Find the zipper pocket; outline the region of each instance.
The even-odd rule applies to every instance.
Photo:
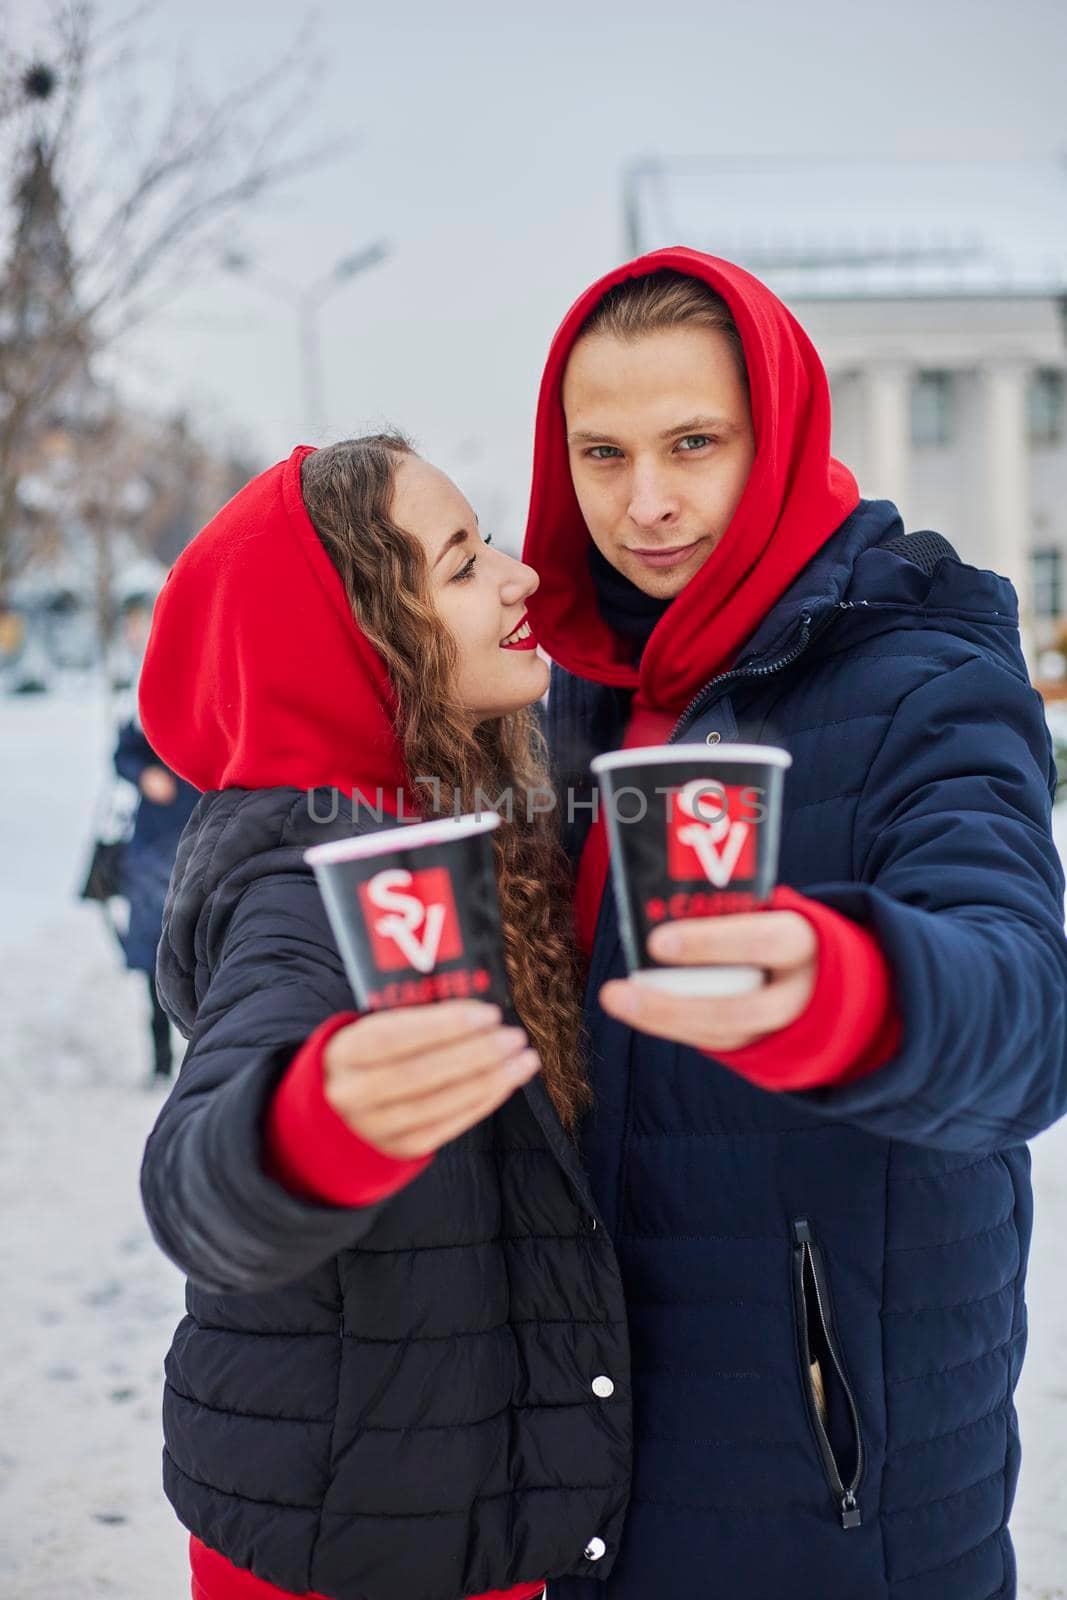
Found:
[[[792,1221],[793,1242],[794,1303],[802,1360],[802,1374],[810,1414],[828,1483],[839,1505],[842,1528],[847,1529],[861,1526],[861,1514],[856,1495],[863,1474],[865,1459],[857,1405],[843,1365],[833,1326],[823,1257],[806,1218]],[[845,1399],[852,1433],[855,1459],[846,1484],[844,1467],[834,1449],[829,1432],[829,1412],[825,1423],[817,1400],[812,1364],[817,1359],[822,1371],[828,1409],[833,1399],[832,1390],[835,1384]]]

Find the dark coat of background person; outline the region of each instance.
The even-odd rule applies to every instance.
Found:
[[[686,1600],[694,1573],[734,1600],[1004,1600],[1017,1592],[1008,1525],[1021,1457],[1013,1395],[1028,1333],[1023,1284],[1032,1223],[1029,1140],[1067,1110],[1067,940],[1064,935],[1064,874],[1049,831],[1056,774],[1042,700],[1029,683],[1019,644],[1015,593],[1006,579],[958,561],[931,535],[906,536],[893,504],[862,501],[764,618],[733,667],[711,681],[676,723],[671,742],[758,741],[788,749],[779,879],[871,929],[890,962],[903,1030],[898,1053],[866,1079],[802,1094],[767,1094],[697,1051],[627,1029],[594,1003],[602,983],[626,973],[610,882],[601,906],[587,996],[596,1106],[582,1126],[582,1155],[622,1272],[631,1340],[635,1462],[627,1520],[609,1582],[610,1600]],[[589,793],[588,760],[619,741],[630,694],[554,669],[547,706],[557,785]],[[828,1383],[832,1462],[821,1449],[804,1351],[815,1341]],[[552,1600],[595,1600],[598,1584],[565,1577],[551,1586]],[[577,861],[590,813],[577,805],[567,849]]]
[[[282,1589],[352,1600],[451,1600],[559,1572],[595,1572],[599,1538],[617,1544],[627,1501],[631,1454],[626,1315],[617,1263],[574,1150],[538,1076],[495,1114],[446,1146],[406,1189],[376,1206],[339,1208],[294,1196],[263,1171],[263,1120],[270,1099],[294,1054],[325,1018],[353,1008],[352,995],[305,848],[355,831],[349,803],[327,824],[337,790],[233,789],[205,793],[182,841],[159,954],[158,983],[165,1005],[189,1043],[179,1077],[146,1145],[141,1177],[145,1210],[158,1245],[188,1275],[187,1310],[166,1360],[163,1486],[181,1521],[203,1541]]]
[[[181,835],[200,797],[199,790],[176,776],[177,793],[172,804],[160,804],[140,793],[131,837],[123,852],[119,890],[130,906],[129,922],[122,943],[128,967],[153,975],[170,878]],[[121,727],[113,759],[116,772],[137,788],[146,766],[165,766],[152,749],[140,726],[132,718]]]

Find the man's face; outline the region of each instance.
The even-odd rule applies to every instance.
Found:
[[[605,558],[646,594],[671,599],[686,586],[724,535],[745,487],[756,451],[747,387],[726,333],[689,324],[659,331],[628,341],[598,333],[578,341],[565,370],[562,391],[571,471],[578,501],[592,539]]]

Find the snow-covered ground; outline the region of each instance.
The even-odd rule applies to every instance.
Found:
[[[0,699],[0,835],[5,851],[0,883],[0,1298],[0,1594],[7,1600],[184,1600],[189,1595],[184,1536],[162,1495],[159,1479],[161,1363],[182,1308],[182,1280],[149,1239],[136,1185],[141,1151],[164,1094],[142,1087],[149,1061],[147,1000],[140,974],[127,974],[96,910],[74,899],[112,740],[109,716],[87,687],[69,686],[47,699]],[[1067,1129],[1066,1123],[1034,1143],[1037,1218],[1030,1276],[1030,1347],[1020,1391],[1024,1464],[1014,1520],[1023,1596],[1030,1600],[1067,1600],[1067,1299],[1063,1247],[1067,1226]],[[1067,805],[1060,814],[1067,845]]]
[[[97,909],[75,899],[113,733],[106,709],[88,687],[45,698],[0,698],[0,837],[5,843],[0,898],[0,1303],[0,1594],[7,1600],[84,1600],[185,1600],[189,1593],[184,1536],[160,1490],[160,1413],[163,1357],[182,1308],[182,1277],[153,1246],[137,1192],[140,1151],[166,1092],[142,1087],[150,1061],[147,992],[142,974],[128,973]]]

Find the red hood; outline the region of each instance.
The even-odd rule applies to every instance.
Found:
[[[856,507],[860,492],[850,471],[830,456],[830,396],[824,368],[810,340],[788,310],[768,288],[738,266],[686,247],[657,250],[610,272],[585,292],[567,314],[552,344],[541,385],[536,426],[531,504],[523,557],[540,574],[541,584],[527,603],[538,641],[558,664],[588,680],[640,689],[644,704],[679,712],[711,676],[730,664],[755,627],[823,543]],[[577,502],[570,473],[560,392],[566,361],[583,322],[608,289],[627,278],[643,276],[668,267],[702,280],[726,300],[737,325],[746,357],[757,451],[746,487],[724,537],[655,627],[637,668],[628,664],[628,647],[600,617],[586,557],[589,536]]]
[[[309,521],[300,489],[300,464],[311,449],[301,445],[289,458],[256,477],[232,498],[179,556],[157,600],[139,686],[140,715],[149,743],[169,767],[200,789],[329,786],[349,792],[357,785],[372,803],[380,785],[387,810],[395,810],[395,789],[404,782],[401,751],[393,729],[394,696],[383,661],[356,624],[340,578]]]

